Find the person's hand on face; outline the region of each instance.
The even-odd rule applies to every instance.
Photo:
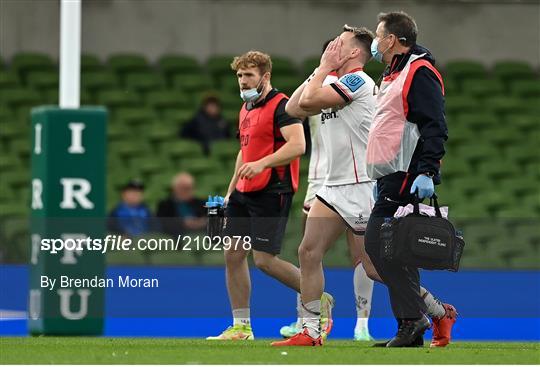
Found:
[[[351,57],[351,55],[341,56],[341,51],[342,41],[340,37],[336,37],[327,47],[321,58],[320,64],[320,68],[331,71],[340,69]]]

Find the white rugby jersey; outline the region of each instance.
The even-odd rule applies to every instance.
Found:
[[[323,85],[330,85],[343,99],[343,105],[335,108],[323,109],[321,115],[321,124],[320,133],[327,156],[328,163],[328,169],[324,185],[333,186],[371,181],[366,172],[366,150],[370,126],[374,117],[376,98],[373,94],[374,82],[362,69],[357,68],[337,79],[330,76],[325,79]]]
[[[309,165],[308,182],[313,183],[324,183],[327,173],[328,164],[327,163],[327,152],[326,154],[324,143],[320,133],[321,121],[321,114],[308,117],[309,129],[310,127],[311,147],[310,160]],[[325,86],[338,80],[337,75],[333,72],[327,76],[324,81]]]

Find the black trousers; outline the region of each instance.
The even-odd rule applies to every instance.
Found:
[[[398,172],[384,177],[377,180],[378,197],[368,222],[365,237],[365,244],[366,250],[377,271],[388,289],[392,308],[394,315],[397,319],[419,319],[426,310],[426,306],[420,294],[420,278],[418,268],[398,265],[383,260],[380,256],[380,227],[386,217],[392,217],[399,206],[407,205],[412,202],[413,197],[410,193],[410,189],[415,176],[402,172]]]

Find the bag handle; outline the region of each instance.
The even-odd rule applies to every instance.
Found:
[[[436,216],[437,217],[442,218],[442,216],[438,202],[437,197],[438,196],[434,193],[430,198],[430,206],[433,206],[435,210]],[[413,212],[416,215],[420,215],[419,204],[420,204],[420,200],[418,195],[418,191],[415,191],[414,195],[413,204],[414,209]]]

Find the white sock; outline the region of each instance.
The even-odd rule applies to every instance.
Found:
[[[296,328],[299,330],[303,329],[302,328],[303,321],[302,320],[302,308],[301,295],[299,292],[297,295],[297,308],[296,306],[297,312],[297,317]]]
[[[356,303],[357,319],[355,330],[359,330],[367,328],[368,320],[370,314],[374,281],[368,277],[362,264],[360,262],[355,268],[353,278],[354,290]]]
[[[242,308],[240,309],[235,309],[232,311],[233,315],[233,325],[250,325],[250,308]]]
[[[321,303],[320,299],[305,303],[302,308],[303,328],[307,328],[308,333],[312,338],[316,339],[321,335],[320,324],[320,317]]]
[[[446,312],[444,307],[442,303],[436,298],[426,289],[424,287],[420,287],[420,294],[424,300],[427,307],[427,314],[432,318],[440,318],[444,316]]]

